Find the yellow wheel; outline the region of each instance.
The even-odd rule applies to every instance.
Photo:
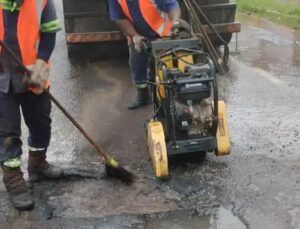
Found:
[[[225,102],[223,101],[219,101],[218,104],[218,117],[219,121],[217,133],[216,139],[217,137],[217,147],[216,152],[215,150],[217,156],[222,156],[229,155],[231,150],[230,137],[228,123],[227,115],[226,111]]]
[[[168,162],[167,149],[165,139],[164,131],[161,122],[153,121],[148,123],[147,128],[147,134],[148,148],[153,165],[155,176],[158,178],[164,178],[168,177],[169,174],[168,169]]]

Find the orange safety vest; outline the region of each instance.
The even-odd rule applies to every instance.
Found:
[[[139,0],[139,5],[141,12],[142,15],[144,19],[151,28],[161,37],[165,37],[170,36],[171,32],[172,23],[169,19],[167,13],[163,12],[160,11],[157,7],[153,0]],[[128,19],[132,22],[133,22],[126,0],[118,0],[123,12]]]
[[[44,7],[46,6],[47,0],[24,0],[21,6],[19,16],[17,28],[17,36],[19,43],[21,53],[23,62],[25,66],[31,65],[35,63],[37,56],[37,45],[39,41],[40,35],[40,30],[39,32],[41,18]],[[3,40],[4,38],[4,28],[2,7],[0,3],[0,39]]]
[[[24,66],[29,66],[35,64],[37,57],[37,47],[40,37],[40,25],[42,13],[47,3],[47,0],[24,0],[20,8],[17,29],[17,36],[19,44],[22,59]],[[4,36],[4,26],[3,17],[2,6],[0,3],[0,38],[3,42]],[[48,87],[49,83],[48,81],[45,86]]]

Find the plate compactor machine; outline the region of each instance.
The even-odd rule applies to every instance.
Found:
[[[196,37],[189,37],[184,39],[162,39],[149,42],[144,47],[152,58],[152,62],[150,70],[149,83],[153,100],[153,116],[151,120],[147,122],[147,140],[149,152],[152,160],[156,178],[166,178],[169,176],[168,163],[168,157],[185,154],[206,155],[206,152],[214,152],[218,156],[229,155],[231,150],[228,123],[224,101],[219,100],[215,66],[209,55],[204,53],[200,40]]]

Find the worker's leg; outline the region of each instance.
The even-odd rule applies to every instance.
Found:
[[[50,164],[46,160],[46,154],[49,144],[51,136],[51,119],[50,115],[51,111],[51,101],[49,96],[46,92],[39,95],[36,95],[31,92],[27,92],[20,95],[21,106],[25,122],[29,129],[29,134],[28,141],[29,149],[28,170],[30,181],[32,182],[47,178],[53,179],[56,178],[60,178],[63,172],[61,168],[55,166]]]
[[[130,56],[129,59],[129,63],[133,81],[136,87],[137,91],[137,96],[135,100],[128,108],[132,110],[137,108],[142,107],[151,103],[147,84],[147,76],[148,58],[147,54],[143,53],[139,53],[135,50],[133,45],[129,45],[129,52]]]
[[[21,210],[28,210],[33,208],[34,204],[33,200],[27,189],[26,183],[23,177],[23,174],[21,170],[21,165],[22,143],[20,139],[21,133],[21,122],[19,106],[15,96],[11,93],[5,94],[0,92],[0,161],[1,167],[3,171],[3,181],[8,192],[12,203],[16,209]]]

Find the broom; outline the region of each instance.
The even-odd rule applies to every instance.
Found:
[[[133,180],[133,174],[131,173],[123,167],[114,159],[102,150],[101,148],[91,137],[73,117],[66,110],[52,94],[47,90],[45,90],[45,93],[47,93],[52,101],[61,111],[72,123],[80,132],[90,143],[99,154],[104,162],[106,166],[106,172],[109,177],[115,177],[126,183],[131,183]],[[11,49],[1,40],[0,41],[0,45],[10,56],[22,69],[26,74],[25,78],[26,77],[30,77],[32,73],[29,69],[27,69],[21,61]]]

